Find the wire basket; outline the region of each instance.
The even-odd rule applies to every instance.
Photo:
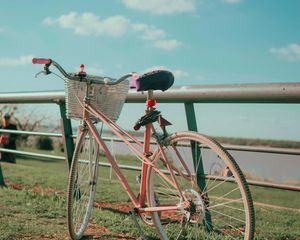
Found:
[[[91,100],[90,102],[93,107],[97,110],[101,112],[109,118],[114,121],[118,119],[127,95],[129,88],[129,80],[125,80],[120,83],[115,85],[91,84],[89,95]],[[73,81],[69,79],[65,79],[66,105],[67,118],[72,119],[82,119],[83,101],[86,94],[86,89],[87,85],[86,82]],[[100,121],[96,117],[91,115],[91,119],[94,121]]]

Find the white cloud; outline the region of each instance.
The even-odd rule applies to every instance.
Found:
[[[137,10],[150,12],[156,14],[168,14],[181,13],[194,12],[196,11],[196,7],[197,1],[195,0],[123,0],[123,4],[124,3],[126,7]]]
[[[139,33],[141,38],[148,41],[152,42],[152,45],[156,48],[162,49],[168,51],[174,50],[184,45],[180,42],[176,40],[172,39],[166,39],[167,34],[164,30],[157,28],[154,26],[141,23],[137,23],[139,24],[132,24],[131,26],[134,31]]]
[[[133,30],[139,33],[141,33],[141,38],[145,39],[146,40],[154,40],[164,38],[166,35],[165,31],[161,29],[157,28],[154,26],[141,23],[136,23],[138,24],[132,24],[131,26]]]
[[[28,56],[21,56],[17,58],[0,58],[0,66],[6,66],[10,67],[24,65],[33,63],[32,62],[32,58],[35,56],[31,55],[26,55]]]
[[[294,62],[299,61],[300,61],[300,45],[298,44],[292,43],[294,44],[290,44],[286,47],[280,48],[272,48],[269,50],[271,53],[276,55],[288,61]]]
[[[118,15],[109,17],[105,19],[100,19],[100,17],[94,14],[89,12],[85,12],[81,14],[75,12],[71,12],[63,15],[57,18],[46,17],[43,21],[43,25],[50,26],[57,25],[62,28],[67,29],[73,30],[75,34],[86,36],[96,36],[121,37],[129,33],[135,34],[141,39],[150,42],[152,46],[165,50],[169,51],[173,50],[182,46],[182,43],[176,40],[172,39],[167,39],[167,33],[162,29],[158,28],[155,26],[142,23],[135,23],[131,21],[127,18],[123,16]]]
[[[57,25],[61,27],[61,28],[70,29],[74,30],[75,33],[81,35],[86,35],[86,36],[90,35],[101,36],[120,37],[124,35],[129,27],[129,23],[130,21],[126,18],[122,16],[118,15],[109,17],[105,19],[100,19],[100,17],[93,14],[94,13],[86,12],[81,14],[74,12],[59,16],[57,19],[48,17],[44,19],[43,23],[48,26],[53,25]]]
[[[234,4],[242,2],[244,0],[223,0],[224,2],[230,4]]]
[[[155,41],[153,45],[154,45],[154,47],[168,51],[170,51],[180,47],[182,47],[183,44],[180,42],[176,40],[172,39],[173,40],[161,40]]]
[[[5,32],[4,28],[1,28],[0,26],[0,34]]]

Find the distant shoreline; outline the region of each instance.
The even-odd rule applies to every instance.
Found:
[[[242,138],[226,137],[212,137],[216,140],[222,144],[236,145],[251,146],[267,147],[282,148],[296,149],[300,149],[300,141],[281,140],[261,139]]]
[[[247,146],[264,147],[283,148],[294,149],[300,149],[300,141],[286,140],[279,140],[252,138],[245,138],[229,137],[209,136],[211,137],[217,141],[222,144]],[[143,137],[143,132],[127,131],[131,134],[136,137]],[[111,135],[108,131],[104,130],[104,133]]]
[[[300,149],[300,141],[288,140],[276,140],[270,139],[250,138],[229,137],[212,136],[208,135],[217,141],[222,144],[233,145],[251,146],[262,147],[286,148],[293,149]],[[142,132],[141,132],[129,131],[132,135],[140,137],[144,136]]]

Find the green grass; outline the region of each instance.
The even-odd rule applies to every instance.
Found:
[[[47,236],[51,237],[60,236],[66,236],[65,213],[65,208],[66,202],[65,198],[56,194],[39,194],[26,190],[20,191],[8,188],[4,188],[0,190],[1,205],[0,203],[0,239],[39,239]]]
[[[17,190],[10,188],[0,188],[0,239],[68,239],[66,220],[66,191],[68,171],[66,162],[60,161],[24,160],[18,159],[16,164],[1,163],[6,182],[13,183],[18,186],[22,185],[22,190]],[[256,206],[256,239],[295,239],[300,236],[300,212],[280,209],[281,210],[263,206]],[[90,234],[96,239],[119,239],[123,236],[136,238],[139,235],[129,215],[119,212],[109,208],[95,208],[93,212],[93,224],[106,228],[106,232],[102,233],[97,229]],[[255,201],[265,203],[286,207],[300,209],[300,193],[296,192],[270,189],[259,187],[251,187],[252,194]],[[99,201],[107,201],[112,203],[129,202],[129,198],[125,193],[121,185],[113,173],[111,181],[109,178],[110,173],[108,168],[104,168],[100,170],[100,181],[98,182],[96,200]],[[125,171],[125,174],[131,185],[137,192],[138,188],[135,178],[139,173],[135,171]],[[137,161],[128,156],[119,161],[122,163],[127,164]],[[152,230],[147,230],[147,234],[154,234]]]

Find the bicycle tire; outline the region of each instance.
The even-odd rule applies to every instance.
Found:
[[[68,189],[67,212],[68,230],[70,235],[73,240],[81,239],[87,227],[91,215],[95,193],[98,173],[99,150],[99,146],[96,142],[91,133],[87,128],[78,139],[74,152],[72,163],[69,175]]]
[[[230,154],[218,143],[214,140],[204,135],[195,132],[188,131],[184,132],[180,132],[170,135],[164,142],[164,153],[168,159],[168,163],[164,162],[163,158],[163,154],[158,148],[154,153],[152,159],[155,167],[150,166],[147,177],[147,199],[149,207],[154,207],[160,204],[181,206],[183,197],[189,202],[189,206],[172,212],[157,212],[152,214],[152,219],[154,224],[161,239],[228,239],[252,239],[254,235],[255,222],[254,217],[254,209],[252,199],[248,185],[244,176],[238,165]],[[176,174],[175,178],[182,192],[182,197],[180,197],[180,193],[164,179],[158,173],[157,169],[164,169],[168,171],[168,167]],[[208,174],[210,164],[226,167],[227,165],[233,176],[223,177],[223,173],[219,170]],[[184,158],[188,170],[185,169],[179,158]],[[192,161],[197,158],[197,153],[200,160],[196,166]],[[215,161],[220,161],[216,165]],[[202,171],[201,175],[198,170]],[[194,146],[193,150],[190,146]]]

